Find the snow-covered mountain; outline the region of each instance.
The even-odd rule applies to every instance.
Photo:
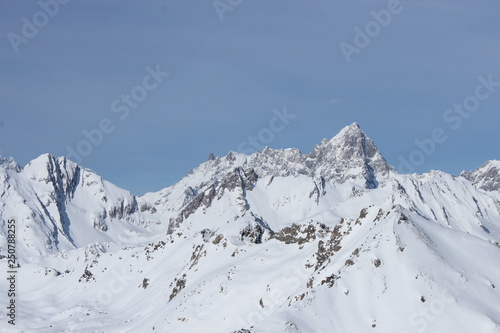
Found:
[[[307,155],[296,149],[269,149],[250,155],[231,152],[223,157],[211,157],[173,186],[138,197],[103,180],[94,173],[65,159],[43,155],[22,168],[11,159],[0,159],[0,203],[1,207],[0,255],[6,255],[6,225],[9,218],[16,221],[19,262],[16,330],[26,332],[303,332],[500,332],[500,201],[498,161],[490,161],[477,170],[457,177],[438,171],[425,174],[400,175],[387,163],[375,145],[356,124],[351,124],[330,140],[324,140]],[[1,290],[5,290],[8,281],[0,279]],[[6,315],[0,312],[0,321],[7,323]],[[0,264],[7,267],[5,257]]]
[[[4,227],[8,219],[14,217],[19,224],[17,229],[18,243],[17,251],[20,258],[27,260],[37,260],[40,255],[76,249],[93,244],[127,244],[136,245],[141,238],[149,240],[155,233],[155,227],[161,224],[153,206],[106,181],[91,171],[83,168],[63,157],[57,159],[47,153],[28,163],[22,170],[12,159],[3,160],[0,170],[0,203],[1,207],[0,216]],[[0,244],[3,251],[6,247],[6,239],[2,236]]]

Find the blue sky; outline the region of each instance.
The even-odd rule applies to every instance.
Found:
[[[28,1],[0,0],[0,155],[14,157],[22,166],[44,152],[64,157],[70,148],[83,151],[80,163],[112,182],[137,194],[157,190],[174,183],[207,158],[209,153],[224,155],[230,150],[236,151],[252,136],[273,148],[296,147],[307,153],[324,138],[331,138],[343,127],[356,121],[373,140],[389,162],[398,168],[403,157],[417,173],[437,169],[455,174],[478,167],[487,160],[500,158],[499,140],[500,72],[500,1],[425,1],[319,1],[219,0],[215,9],[213,1],[122,1],[66,0],[54,7],[54,0]],[[272,119],[285,109],[292,116],[284,123]],[[454,104],[468,103],[469,111],[453,111]],[[94,143],[86,146],[84,131],[94,134]],[[133,93],[138,103],[127,104],[122,98]],[[346,44],[358,50],[345,58]],[[166,73],[155,81],[150,72]],[[487,88],[477,77],[492,81]],[[414,140],[425,143],[419,147]]]

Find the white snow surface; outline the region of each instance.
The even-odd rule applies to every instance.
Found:
[[[7,324],[6,310],[0,312],[0,332],[238,332],[242,333],[377,332],[500,332],[500,191],[483,187],[500,177],[491,170],[499,161],[489,161],[478,171],[457,177],[439,171],[408,175],[399,174],[384,160],[374,143],[353,123],[330,140],[325,140],[308,155],[294,149],[271,150],[245,156],[234,152],[202,163],[178,183],[161,191],[137,197],[64,158],[42,155],[22,168],[12,159],[0,159],[0,266],[7,272],[7,220],[16,220],[16,249],[19,263],[16,299],[17,313],[16,326]],[[0,304],[7,304],[8,281],[3,276],[0,280]]]

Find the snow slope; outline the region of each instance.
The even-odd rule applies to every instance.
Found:
[[[400,175],[387,163],[371,140],[354,124],[347,127],[331,140],[325,140],[308,155],[294,149],[266,150],[249,156],[231,152],[203,163],[178,183],[159,192],[136,197],[67,160],[45,154],[21,169],[13,160],[3,160],[1,170],[1,217],[0,254],[5,252],[5,222],[14,217],[18,227],[19,269],[18,322],[13,332],[270,332],[500,332],[500,222],[500,194],[497,188],[485,190],[483,185],[500,176],[498,172],[484,171],[457,177],[438,171],[425,174]],[[0,279],[0,290],[5,290],[7,280]],[[0,313],[0,322],[6,323],[5,313]]]

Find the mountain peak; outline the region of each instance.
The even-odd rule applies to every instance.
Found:
[[[344,131],[345,130],[350,130],[359,131],[363,132],[360,127],[358,123],[357,122],[353,122],[353,123],[349,125],[344,127],[340,132]]]
[[[333,137],[330,141],[331,142],[337,140],[341,138],[350,137],[366,137],[366,135],[357,122],[352,123],[352,124],[341,129],[338,134]]]
[[[496,160],[492,160],[485,162],[482,166],[475,170],[469,172],[463,171],[460,175],[468,180],[477,188],[482,189],[486,191],[491,191],[500,190],[500,161]]]
[[[384,176],[395,169],[389,165],[380,152],[373,141],[362,131],[358,123],[355,122],[350,125],[345,127],[335,136],[329,141],[323,139],[322,143],[314,147],[308,158],[320,171],[321,175],[328,174],[335,171],[336,177],[329,178],[339,178],[344,180],[357,178],[360,174],[366,181],[366,186],[372,188],[377,186],[376,174]]]
[[[21,169],[17,162],[11,157],[7,157],[5,158],[1,156],[0,157],[0,168],[12,170],[14,170],[18,173]]]

